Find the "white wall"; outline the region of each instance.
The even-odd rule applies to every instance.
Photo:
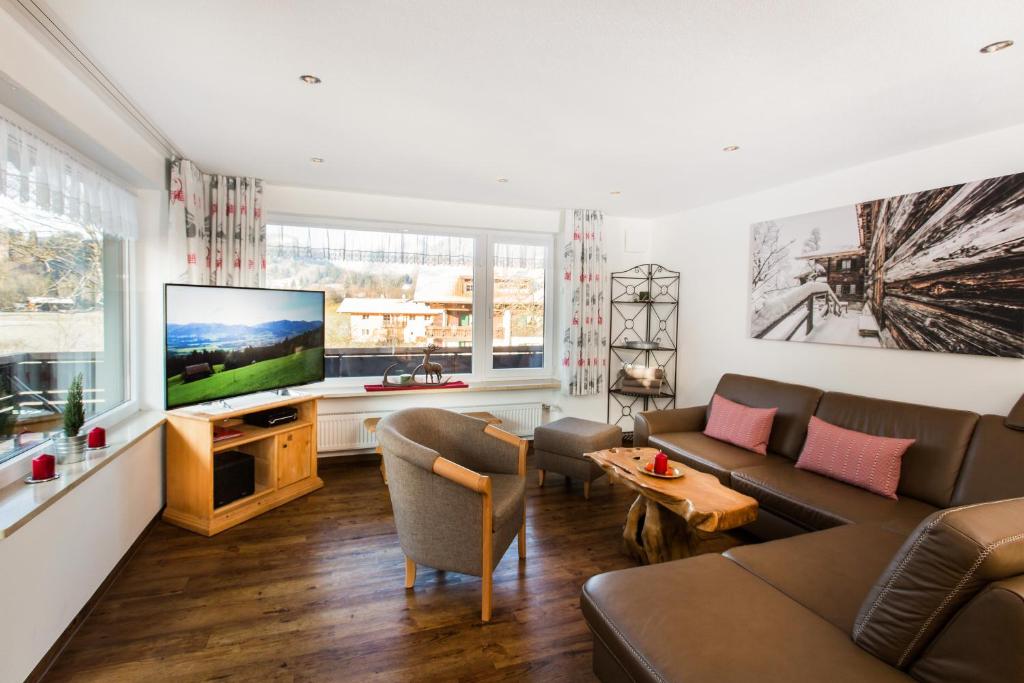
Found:
[[[272,185],[264,187],[264,209],[270,218],[303,218],[326,221],[344,219],[371,223],[412,224],[441,227],[557,233],[561,230],[561,211],[441,201]],[[551,418],[571,416],[604,421],[606,417],[606,395],[573,398],[556,391],[534,391],[530,392],[496,392],[461,394],[437,405],[503,404],[533,402],[546,403],[552,407]],[[637,264],[650,262],[653,225],[651,220],[606,215],[605,222],[609,270],[621,270]],[[324,412],[355,412],[368,408],[365,399],[338,399],[326,402]],[[421,399],[405,397],[374,399],[370,405],[385,409],[395,409],[417,404]],[[560,343],[562,332],[556,327],[556,344]],[[555,349],[555,358],[560,358],[560,349]],[[552,364],[557,377],[558,362]],[[556,274],[560,270],[556,258]],[[561,281],[556,279],[555,285],[560,287]],[[431,395],[432,404],[438,397]]]
[[[159,188],[164,186],[164,153],[156,148],[128,122],[125,116],[111,108],[68,64],[60,54],[41,40],[37,29],[30,30],[31,21],[25,19],[22,10],[12,7],[10,2],[0,1],[0,80],[5,81],[0,86],[0,101],[95,161],[106,165],[112,173],[138,185]]]
[[[924,352],[858,348],[749,339],[748,330],[749,225],[754,222],[815,211],[958,183],[1024,171],[1024,125],[866,164],[657,220],[654,239],[657,254],[671,254],[666,265],[681,271],[679,385],[681,406],[706,402],[723,372],[740,372],[834,390],[1004,415],[1024,391],[1024,364],[1023,360]]]
[[[0,542],[0,565],[3,569],[0,585],[0,640],[3,644],[3,655],[0,659],[0,681],[22,681],[29,674],[163,505],[163,448],[162,429],[158,428],[28,523]]]
[[[339,219],[427,225],[445,227],[482,228],[539,232],[556,232],[559,224],[559,211],[431,200],[266,184],[264,188],[264,209],[269,216],[288,216],[329,219]]]
[[[0,641],[3,645],[0,661],[0,681],[23,681],[163,505],[163,454],[162,429],[157,429],[20,529],[0,542]],[[136,349],[142,369],[160,368],[162,349],[159,335],[162,301],[155,295],[160,283],[152,277],[164,244],[157,244],[164,221],[165,158],[162,150],[157,149],[101,97],[24,22],[10,3],[0,1],[0,101],[137,188],[151,188],[140,192],[140,260],[135,283],[146,283],[139,289],[141,343]],[[28,472],[28,462],[21,461],[6,466]],[[153,394],[152,382],[143,381],[143,391]]]

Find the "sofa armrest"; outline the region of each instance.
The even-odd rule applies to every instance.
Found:
[[[701,431],[704,426],[706,411],[706,406],[694,406],[692,407],[642,412],[635,416],[633,442],[635,447],[647,446],[651,435],[660,433],[673,432]]]

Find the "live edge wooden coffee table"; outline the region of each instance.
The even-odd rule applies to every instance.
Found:
[[[613,480],[619,481],[640,493],[627,513],[623,536],[625,551],[639,562],[648,564],[680,559],[702,553],[723,551],[738,544],[739,540],[723,532],[754,522],[757,516],[757,500],[723,486],[715,476],[692,469],[678,462],[670,461],[670,465],[683,471],[685,476],[675,479],[663,479],[643,473],[637,468],[650,461],[658,451],[653,448],[614,448],[585,454],[590,459],[606,471]]]

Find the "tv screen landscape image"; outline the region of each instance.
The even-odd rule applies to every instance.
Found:
[[[165,288],[165,350],[166,404],[168,409],[320,381],[324,379],[324,296],[323,292],[167,284]]]

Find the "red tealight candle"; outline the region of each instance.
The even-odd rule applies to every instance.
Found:
[[[89,448],[102,448],[106,446],[105,431],[102,427],[94,427],[88,434],[87,444]]]
[[[666,454],[662,452],[658,452],[655,456],[654,463],[654,473],[663,475],[667,473],[668,469],[668,459]]]
[[[32,478],[35,480],[42,480],[52,478],[55,473],[55,456],[48,454],[41,454],[32,460]]]

